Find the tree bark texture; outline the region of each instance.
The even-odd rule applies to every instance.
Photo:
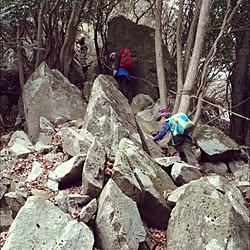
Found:
[[[21,23],[20,21],[17,27],[17,38],[16,36],[17,42],[17,51],[18,65],[19,79],[20,83],[21,91],[22,92],[24,84],[25,84],[24,67],[22,51],[22,49],[21,44],[22,46],[21,39]]]
[[[210,49],[205,61],[203,69],[202,68],[201,78],[199,90],[197,92],[199,96],[199,98],[195,115],[193,120],[195,124],[196,123],[197,123],[201,112],[202,106],[202,99],[205,94],[209,84],[207,81],[208,73],[210,64],[211,64],[215,57],[218,48],[218,44],[221,39],[225,33],[225,31],[227,27],[227,25],[234,14],[236,12],[233,10],[237,9],[238,6],[234,8],[231,12],[231,7],[230,0],[228,0],[226,12],[221,26],[220,31],[211,48]]]
[[[167,89],[165,77],[165,73],[163,61],[162,39],[161,21],[162,7],[162,0],[156,0],[156,5],[155,14],[156,18],[155,23],[156,23],[155,34],[155,44],[156,62],[157,72],[159,91],[161,108],[167,108]]]
[[[236,43],[236,59],[230,79],[232,88],[231,99],[232,97],[232,111],[246,117],[250,118],[250,30],[242,31],[236,34],[237,38]],[[246,145],[250,148],[250,121],[246,119],[233,115],[230,118],[230,133],[231,137],[235,139],[238,143]]]
[[[197,3],[194,15],[192,21],[188,36],[187,42],[186,44],[184,60],[183,70],[184,78],[185,78],[187,73],[188,65],[190,59],[191,53],[193,46],[195,38],[196,30],[199,18],[199,16],[201,5],[201,0],[198,0]]]
[[[180,0],[179,5],[179,11],[177,23],[176,38],[177,56],[177,93],[174,106],[172,113],[175,114],[177,111],[178,110],[181,98],[181,93],[183,86],[183,68],[182,57],[182,53],[183,47],[182,49],[181,32],[181,27],[183,16],[183,14],[184,0]]]
[[[178,111],[178,112],[182,112],[187,113],[189,109],[192,91],[195,87],[196,80],[198,68],[200,61],[200,59],[204,45],[205,38],[206,36],[207,26],[209,21],[209,17],[210,7],[211,0],[203,0],[202,2],[197,29],[194,46],[192,56],[190,60],[189,66],[186,77],[183,89],[180,105]]]
[[[81,9],[77,2],[78,1],[74,1],[72,10],[68,25],[67,26],[65,38],[63,45],[60,52],[60,59],[61,71],[64,75],[64,76],[68,78],[68,77],[73,56],[74,45],[76,40],[77,32],[77,28],[79,23],[80,17]]]
[[[42,50],[43,46],[42,47],[43,41],[42,43],[43,36],[43,32],[42,28],[43,24],[42,25],[43,20],[43,16],[45,4],[45,0],[42,0],[40,7],[38,19],[37,39],[37,51],[36,58],[35,69],[39,66],[42,61],[42,54],[43,54]]]

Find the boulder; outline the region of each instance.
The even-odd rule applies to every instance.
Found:
[[[163,151],[166,149],[161,148],[161,146],[157,143],[154,142],[151,138],[147,137],[147,136],[143,138],[142,136],[141,136],[143,143],[143,147],[145,151],[146,152],[153,158],[160,158],[165,156],[165,152]]]
[[[250,179],[250,167],[249,163],[242,161],[232,161],[228,163],[229,167],[229,168],[233,174],[236,179],[242,181],[249,181]]]
[[[193,181],[186,185],[184,190],[178,199],[176,205],[172,211],[168,227],[168,234],[167,249],[171,250],[188,249],[240,249],[248,250],[250,242],[249,237],[250,224],[249,211],[245,205],[244,207],[244,200],[239,190],[226,179],[226,178],[218,176],[210,176]]]
[[[25,203],[25,199],[21,196],[19,195],[15,192],[8,192],[10,193],[6,193],[4,196],[5,201],[11,211],[12,211],[13,217],[14,218],[17,214],[21,208]]]
[[[228,169],[227,165],[223,162],[204,162],[206,163],[202,163],[202,166],[206,169],[210,171],[218,174],[222,174],[222,175],[226,173],[228,173]]]
[[[39,135],[39,125],[41,116],[46,118],[50,121],[54,121],[57,117],[61,116],[67,120],[70,120],[84,117],[86,109],[86,104],[83,99],[80,90],[76,86],[72,84],[57,70],[51,70],[44,61],[30,77],[27,81],[24,87],[23,92],[23,101],[29,136],[32,142],[37,142]]]
[[[0,184],[0,201],[4,195],[7,191],[8,187],[7,189],[7,185],[4,185],[1,181]]]
[[[71,128],[62,128],[59,133],[60,133],[62,141],[62,143],[63,151],[68,154],[72,156],[76,156],[80,154],[86,154],[94,138],[89,132],[83,129],[81,132],[81,134],[76,131],[75,129]]]
[[[161,127],[160,125],[155,119],[157,113],[160,109],[160,107],[158,103],[157,103],[151,108],[149,108],[141,111],[137,113],[135,117],[137,122],[143,130],[144,131],[149,134],[158,132],[159,131]]]
[[[215,162],[219,162],[228,161],[233,158],[236,156],[235,155],[239,154],[240,146],[233,140],[229,137],[224,134],[220,129],[206,125],[200,125],[196,127],[196,128],[193,135],[193,138],[198,146],[201,150],[201,161]]]
[[[3,199],[1,200],[0,201],[0,233],[5,230],[8,229],[11,225],[13,221],[12,213],[8,206],[7,205],[4,199]]]
[[[73,157],[69,160],[59,165],[56,169],[49,173],[48,178],[53,181],[59,183],[59,189],[65,188],[67,187],[79,185],[81,182],[81,178],[83,165],[86,157],[86,155],[78,155],[80,156],[75,156]]]
[[[13,156],[17,158],[27,158],[31,152],[31,151],[22,145],[18,143],[16,143],[13,145],[8,149]]]
[[[71,202],[75,204],[77,204],[81,207],[85,205],[89,202],[91,201],[91,197],[87,195],[77,194],[79,193],[75,193],[71,194],[68,194],[69,202]]]
[[[29,139],[25,132],[23,131],[15,131],[12,135],[9,141],[7,146],[10,147],[14,145],[15,144],[16,144],[23,145],[21,146],[28,148],[26,147],[32,146],[32,144]]]
[[[133,112],[135,115],[139,112],[142,111],[148,107],[154,104],[154,100],[148,95],[143,94],[140,94],[136,95],[133,99],[131,104],[131,108]]]
[[[94,199],[90,202],[85,206],[84,206],[79,214],[80,219],[79,220],[85,223],[88,223],[92,218],[97,211],[97,203],[96,199]]]
[[[90,196],[94,198],[99,196],[104,185],[104,167],[106,160],[106,153],[105,149],[102,145],[102,144],[98,142],[96,138],[95,138],[87,154],[86,159],[84,163],[82,174],[82,187],[83,193]]]
[[[144,242],[146,235],[136,204],[134,201],[125,195],[121,191],[112,179],[110,179],[104,188],[98,200],[99,207],[96,218],[96,234],[98,239],[97,242],[99,249],[122,249],[126,250],[133,249],[139,249],[140,243]]]
[[[185,192],[185,189],[188,184],[185,184],[177,188],[172,192],[171,193],[167,198],[168,205],[169,204],[173,206],[175,206],[177,201],[178,201],[179,197]]]
[[[36,161],[35,160],[32,164],[32,169],[28,176],[26,180],[26,182],[31,182],[35,180],[40,176],[41,176],[44,170],[41,166],[43,165],[40,162]]]
[[[248,188],[250,188],[250,181],[242,181],[237,180],[230,182],[237,187],[242,192]]]
[[[82,93],[87,102],[88,102],[91,94],[92,86],[93,88],[93,82],[95,81],[88,81],[84,82],[84,89],[83,87]],[[94,79],[96,77],[95,75]]]
[[[164,170],[150,157],[142,150],[135,146],[133,142],[125,138],[120,141],[119,150],[116,155],[113,170],[112,178],[116,183],[123,193],[137,202],[140,213],[143,219],[149,226],[164,229],[166,228],[171,210],[163,197],[164,191],[176,188],[172,180]]]
[[[68,213],[72,215],[74,214],[77,208],[77,204],[73,202],[69,198],[65,190],[61,190],[63,191],[59,191],[58,195],[55,197],[55,201],[57,205],[63,212]]]
[[[16,185],[16,187],[15,191],[17,195],[21,196],[26,199],[30,196],[31,193],[30,192],[25,182],[20,181],[20,183],[19,181]]]
[[[44,144],[50,144],[52,140],[53,136],[56,132],[55,128],[54,127],[50,121],[44,117],[40,117],[40,132],[38,141]]]
[[[187,164],[183,162],[175,162],[173,166],[171,171],[171,175],[172,177],[175,181],[178,186],[180,186],[186,183],[189,183],[190,181],[198,179],[202,177],[202,175],[198,168]]]
[[[133,96],[142,93],[151,96],[155,100],[159,99],[158,88],[157,83],[158,83],[156,66],[155,51],[155,43],[154,39],[155,35],[155,30],[147,26],[137,24],[121,16],[116,16],[108,23],[108,27],[107,40],[109,41],[108,46],[108,51],[115,51],[119,52],[122,48],[128,47],[131,51],[132,58],[133,62],[132,66],[130,70],[131,75],[138,77],[131,80],[131,84],[133,87]],[[174,65],[172,61],[166,46],[163,46],[164,67],[166,70],[166,80],[168,87],[173,88],[176,83],[176,75]],[[147,79],[146,81],[143,79]]]
[[[49,179],[48,179],[47,183],[47,187],[52,190],[54,191],[58,191],[59,189],[59,183],[56,181]]]
[[[154,158],[155,161],[165,170],[171,169],[172,166],[177,162],[181,162],[181,160],[179,156],[174,156],[170,157],[166,157],[158,158]]]
[[[94,237],[91,231],[84,223],[73,220],[68,215],[63,212],[52,203],[39,197],[32,196],[28,198],[25,204],[19,212],[9,230],[7,239],[2,249],[4,250],[15,249],[53,249],[92,250],[94,243]]]
[[[116,86],[117,84],[113,77],[103,75],[99,75],[95,80],[92,90],[86,113],[84,120],[83,128],[80,133],[85,129],[91,133],[107,150],[107,155],[109,158],[115,155],[116,151],[117,151],[120,140],[125,137],[131,139],[136,145],[141,146],[141,140],[139,135],[137,129],[133,114],[127,100],[117,88]]]
[[[139,133],[140,132],[143,143],[143,147],[144,149],[151,157],[156,158],[164,157],[165,155],[163,148],[167,148],[167,144],[168,138],[164,138],[162,141],[155,143],[149,136],[149,135],[157,133],[160,129],[160,125],[159,124],[155,119],[156,114],[160,108],[159,104],[157,103],[151,108],[149,108],[141,111],[137,113],[135,117],[137,124]]]

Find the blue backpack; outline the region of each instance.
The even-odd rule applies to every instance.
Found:
[[[170,128],[171,131],[173,136],[181,134],[188,134],[192,131],[194,127],[194,123],[183,113],[178,113],[172,116],[168,119],[167,120],[169,124]]]

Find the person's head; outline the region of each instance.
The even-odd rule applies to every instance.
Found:
[[[156,120],[157,121],[161,121],[159,122],[164,123],[171,115],[170,111],[167,109],[162,109],[157,113]]]
[[[112,52],[111,54],[110,52],[109,58],[112,63],[115,59],[116,53],[117,52]]]

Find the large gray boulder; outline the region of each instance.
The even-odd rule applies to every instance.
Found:
[[[98,197],[104,185],[104,167],[106,159],[106,153],[105,149],[100,142],[98,142],[95,138],[87,154],[86,159],[84,163],[82,174],[82,187],[83,193],[92,197]]]
[[[147,26],[137,24],[121,16],[117,16],[110,21],[108,25],[108,42],[109,40],[108,48],[110,51],[115,51],[119,52],[122,48],[128,47],[131,51],[133,63],[132,67],[130,71],[133,76],[138,77],[132,79],[130,84],[132,85],[133,97],[140,93],[149,95],[155,100],[159,99],[158,89],[158,85],[155,54],[155,45],[154,36],[155,30]],[[166,81],[169,87],[173,87],[176,82],[176,76],[175,71],[174,64],[170,58],[170,56],[166,46],[163,46],[163,50],[164,66],[166,73]]]
[[[40,250],[54,249],[91,250],[93,249],[94,241],[94,237],[91,231],[84,223],[73,220],[66,214],[49,201],[38,197],[32,196],[26,202],[17,215],[9,230],[7,239],[2,249],[4,250],[25,249],[42,249]]]
[[[244,204],[244,200],[238,188],[233,185],[225,178],[218,176],[212,176],[193,181],[182,187],[182,190],[178,196],[176,205],[172,211],[168,227],[168,244],[167,249],[171,250],[190,249],[226,249],[235,250],[233,249],[245,250],[249,249],[250,244],[249,235],[250,226],[249,210]]]
[[[24,107],[28,130],[28,133],[32,142],[37,142],[39,135],[39,127],[40,117],[42,116],[46,118],[50,121],[54,121],[58,116],[65,118],[66,120],[70,120],[84,117],[85,111],[87,106],[82,97],[81,91],[77,87],[72,84],[57,70],[51,70],[44,61],[36,70],[27,81],[24,87],[23,92],[23,99]]]
[[[125,195],[121,191],[112,179],[110,179],[103,190],[100,196],[98,201],[99,207],[97,214],[96,221],[96,227],[98,242],[98,246],[101,249],[114,249],[133,250],[139,249],[140,243],[145,242],[146,234],[135,202],[131,199]]]
[[[72,156],[76,156],[80,154],[86,154],[94,139],[94,137],[88,131],[84,130],[81,131],[81,134],[77,131],[75,129],[66,127],[61,129],[60,130],[58,134],[61,136],[62,142],[63,151],[68,154]]]
[[[171,175],[174,180],[178,186],[180,186],[193,180],[194,180],[198,179],[202,177],[202,175],[198,168],[190,165],[183,162],[176,162],[172,167],[171,171]]]
[[[249,181],[250,179],[250,166],[248,162],[240,161],[232,161],[228,163],[229,167],[229,168],[233,174],[236,179],[242,181]]]
[[[239,154],[240,146],[232,139],[224,134],[220,129],[206,125],[200,125],[196,127],[196,128],[193,135],[193,138],[196,142],[198,146],[201,150],[201,160],[204,161],[210,161],[217,162],[222,161],[222,162],[226,160],[227,161],[234,158],[235,154]]]
[[[59,183],[59,187],[61,188],[65,188],[70,186],[71,185],[79,185],[81,182],[81,178],[83,166],[84,162],[86,158],[86,155],[79,155],[73,157],[69,160],[64,162],[57,167],[51,172],[49,173],[48,178],[53,181]]]
[[[157,113],[160,109],[160,107],[158,103],[155,103],[155,105],[153,107],[145,109],[137,113],[135,117],[137,122],[140,126],[146,133],[150,133],[154,132],[154,133],[160,130],[161,126],[159,122],[157,122],[155,118]]]
[[[12,134],[7,146],[10,147],[14,145],[15,144],[19,144],[25,147],[29,147],[33,145],[32,144],[29,139],[25,132],[23,131],[16,131]]]
[[[139,94],[135,96],[132,101],[131,106],[132,110],[135,115],[139,112],[142,111],[148,107],[154,104],[154,102],[152,98],[148,95],[143,94]]]
[[[226,173],[228,173],[228,169],[227,165],[223,162],[217,162],[213,163],[209,162],[206,162],[202,163],[202,165],[203,167],[211,172],[218,173],[216,174],[222,175]]]
[[[176,188],[172,180],[164,170],[150,157],[142,150],[135,146],[133,142],[125,138],[120,141],[119,150],[116,154],[112,177],[124,194],[136,201],[141,215],[144,220],[149,226],[164,229],[166,228],[171,210],[163,197],[164,191]]]
[[[12,212],[6,203],[4,199],[1,199],[0,202],[0,232],[1,232],[8,229],[11,225],[13,221]]]
[[[126,98],[122,94],[117,88],[117,83],[112,76],[99,75],[96,79],[93,86],[84,121],[83,127],[81,133],[86,129],[88,131],[106,148],[108,156],[114,156],[118,148],[119,143],[122,138],[128,138],[137,144],[136,145],[141,145],[141,140],[139,135],[137,129],[134,117],[131,109]]]

